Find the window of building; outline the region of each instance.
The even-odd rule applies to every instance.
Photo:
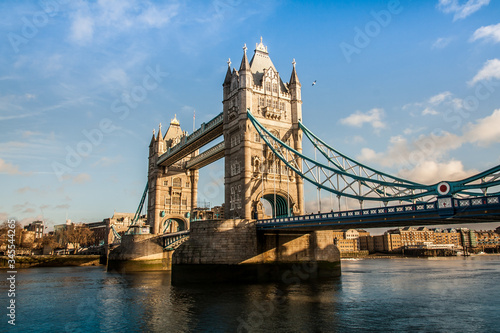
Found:
[[[176,187],[181,187],[182,182],[180,178],[174,178],[173,181],[173,186]]]
[[[190,183],[188,182],[186,182],[185,185],[186,188],[189,188],[190,187]]]
[[[168,186],[168,181],[164,181],[163,184],[164,186]]]

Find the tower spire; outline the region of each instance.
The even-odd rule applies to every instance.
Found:
[[[230,84],[231,80],[231,60],[229,57],[227,62],[228,66],[225,78],[223,84],[223,86]]]
[[[162,128],[161,121],[159,124],[158,138],[157,136],[158,140],[163,139],[161,128]]]
[[[240,67],[239,71],[250,70],[250,66],[246,53],[247,47],[245,43],[243,48],[244,52],[244,53],[242,61]]]
[[[293,67],[291,77],[289,83],[292,84],[300,84],[296,71],[295,65],[296,65],[295,59],[294,58],[292,63]]]

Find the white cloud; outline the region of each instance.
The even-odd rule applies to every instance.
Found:
[[[473,85],[478,82],[483,80],[500,79],[500,60],[498,59],[491,59],[486,61],[484,65],[473,78],[470,82],[469,80],[469,85]]]
[[[422,115],[437,115],[440,113],[435,110],[431,108],[428,107],[426,108],[422,111]]]
[[[453,160],[448,162],[441,163],[434,161],[427,160],[421,162],[412,169],[403,169],[397,174],[402,178],[425,184],[434,184],[444,180],[451,181],[460,180],[478,173],[476,170],[464,170],[464,167],[461,161],[457,161]]]
[[[12,175],[19,175],[23,173],[19,170],[19,167],[10,163],[9,163],[2,159],[0,159],[0,173],[4,173]]]
[[[444,91],[431,97],[425,101],[421,102],[411,103],[404,105],[402,109],[405,110],[409,110],[412,116],[423,115],[436,115],[440,114],[440,109],[445,108],[454,108],[461,107],[462,99],[454,98],[452,93],[448,91]]]
[[[445,91],[445,92],[438,94],[429,98],[428,103],[435,105],[439,105],[452,96],[452,93],[448,91]]]
[[[100,0],[96,2],[81,2],[76,4],[76,9],[72,18],[72,22],[70,39],[79,44],[86,44],[90,42],[97,36],[102,36],[106,37],[132,29],[151,28],[161,28],[168,24],[178,13],[179,5],[175,3],[171,4],[157,4],[149,1],[127,0]]]
[[[386,167],[394,167],[399,169],[398,176],[421,183],[432,184],[441,180],[458,180],[476,174],[477,170],[465,170],[461,161],[452,160],[446,161],[447,153],[466,144],[473,144],[479,146],[485,146],[495,143],[500,143],[500,109],[496,109],[490,115],[477,120],[473,123],[469,123],[462,128],[462,134],[458,135],[444,131],[440,133],[422,134],[416,139],[410,140],[402,136],[392,136],[385,152],[377,152],[370,148],[363,148],[357,158],[361,162],[376,164]]]
[[[453,38],[449,37],[447,38],[439,38],[433,43],[432,48],[433,49],[442,49],[449,45]]]
[[[476,121],[476,124],[468,124],[466,127],[466,131],[464,135],[466,142],[476,143],[481,146],[485,146],[494,143],[500,142],[500,109],[496,109],[491,115]]]
[[[475,41],[479,39],[483,39],[490,40],[496,43],[500,42],[500,23],[499,23],[495,25],[484,26],[476,30],[471,38],[471,41]]]
[[[91,180],[91,176],[89,174],[85,173],[81,173],[79,174],[73,178],[73,182],[79,184],[81,184],[87,182]]]
[[[453,21],[466,18],[468,16],[479,10],[480,8],[489,4],[490,0],[467,0],[464,4],[459,4],[459,0],[439,0],[437,7],[440,10],[445,13],[454,13]]]
[[[79,44],[85,44],[91,42],[93,37],[94,29],[94,22],[92,18],[88,16],[84,16],[81,14],[77,14],[77,15],[72,23],[71,30],[71,39]]]
[[[351,126],[356,127],[362,127],[366,123],[370,124],[373,128],[377,131],[386,127],[386,125],[381,119],[384,115],[383,109],[375,108],[364,113],[357,111],[349,116],[340,120],[342,124]]]

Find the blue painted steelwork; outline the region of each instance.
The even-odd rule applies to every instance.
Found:
[[[115,240],[112,244],[116,244],[121,242],[121,236],[116,230],[114,225],[111,225],[111,229],[114,236]]]
[[[299,121],[299,126],[303,131],[306,136],[316,149],[318,149],[327,160],[340,170],[355,172],[355,169],[359,174],[363,174],[369,178],[373,176],[377,176],[381,178],[385,178],[389,181],[412,184],[417,184],[417,183],[389,175],[369,167],[350,158],[327,144],[313,133],[303,124]],[[471,196],[482,196],[486,195],[488,189],[500,185],[500,165],[480,173],[462,180],[446,182],[450,187],[449,194],[453,195],[455,194]],[[440,184],[430,185],[435,188]],[[500,194],[500,192],[490,193],[491,194]],[[480,192],[472,192],[475,190],[480,190]]]
[[[139,205],[137,209],[134,217],[132,221],[132,225],[133,225],[138,221],[140,217],[140,213],[144,205],[148,190],[148,183],[147,181],[145,188]]]
[[[500,196],[474,197],[463,199],[448,197],[441,197],[434,202],[402,205],[386,207],[362,209],[297,216],[258,220],[256,225],[258,230],[307,229],[311,230],[322,229],[338,229],[362,227],[378,227],[402,225],[447,224],[453,224],[462,222],[475,223],[482,222],[500,221]]]
[[[262,139],[277,157],[288,167],[318,188],[332,193],[339,197],[346,197],[356,199],[360,201],[375,201],[382,202],[386,205],[392,201],[430,202],[441,196],[447,195],[460,196],[473,196],[486,195],[488,189],[500,185],[500,165],[477,175],[463,180],[451,182],[442,182],[431,185],[425,185],[389,175],[364,165],[340,153],[326,144],[301,124],[300,125],[306,136],[328,161],[325,163],[321,163],[295,150],[269,132],[248,110],[247,115]],[[482,192],[473,192],[479,188]]]
[[[399,181],[393,177],[391,182],[383,178],[377,173],[367,176],[352,173],[338,166],[330,166],[316,161],[290,147],[272,134],[247,110],[248,117],[265,143],[282,162],[288,167],[305,179],[319,188],[340,196],[348,197],[362,201],[366,200],[371,201],[382,201],[386,203],[390,201],[414,200],[421,197],[437,196],[437,191],[435,187],[416,183]],[[363,193],[362,189],[368,186],[371,190]],[[319,176],[325,176],[322,181]]]

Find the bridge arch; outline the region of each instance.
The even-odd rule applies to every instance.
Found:
[[[270,190],[258,193],[253,201],[252,215],[254,219],[259,219],[264,218],[264,208],[261,200],[264,200],[268,202],[271,208],[271,212],[266,212],[268,216],[275,217],[283,217],[292,216],[294,212],[294,208],[296,204],[293,199],[293,197],[286,192],[282,190],[276,190],[270,189]]]
[[[160,225],[160,233],[164,234],[165,233],[171,233],[189,230],[189,222],[186,218],[179,216],[169,216],[165,218],[164,218]]]

